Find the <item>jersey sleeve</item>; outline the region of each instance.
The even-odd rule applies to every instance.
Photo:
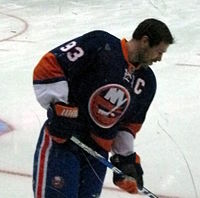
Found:
[[[95,59],[98,53],[102,48],[105,44],[103,39],[100,38],[103,37],[107,34],[106,33],[102,31],[93,31],[82,36],[69,41],[59,46],[51,51],[52,55],[53,54],[66,75],[66,79],[70,81],[76,76],[77,76],[84,72],[89,68],[95,63]]]
[[[127,156],[133,153],[134,153],[134,138],[131,134],[126,132],[127,131],[119,131],[116,136],[113,142],[112,147],[112,152],[115,154],[124,155],[122,156]]]
[[[119,154],[125,156],[129,155],[135,152],[134,149],[134,142],[137,134],[141,128],[143,123],[144,123],[147,112],[151,104],[156,92],[156,79],[153,73],[149,67],[148,72],[143,71],[138,77],[144,80],[144,89],[142,93],[136,97],[137,102],[132,104],[134,105],[137,104],[134,108],[136,113],[131,113],[130,111],[130,116],[125,120],[124,120],[120,123],[119,130],[116,136],[112,145],[112,152],[115,154]]]
[[[48,108],[50,103],[55,103],[53,102],[61,101],[65,103],[67,103],[68,99],[68,84],[67,82],[63,71],[56,59],[54,55],[51,53],[46,53],[42,58],[36,66],[33,73],[33,85],[36,97],[38,101],[41,105],[43,107],[46,109]]]
[[[148,102],[146,102],[137,114],[136,117],[132,118],[132,120],[128,120],[120,123],[120,125],[118,133],[114,140],[113,144],[112,145],[112,150],[114,154],[119,154],[125,156],[129,155],[133,153],[134,153],[134,141],[136,137],[136,135],[140,130],[145,119],[146,115],[146,114],[151,103],[150,101]]]
[[[149,67],[147,71],[144,71],[139,74],[137,78],[145,80],[144,81],[144,88],[142,92],[142,93],[137,95],[135,100],[137,101],[136,104],[133,101],[133,107],[134,105],[136,106],[132,108],[134,109],[132,113],[130,111],[130,116],[128,116],[128,119],[123,120],[120,124],[120,130],[129,132],[130,133],[135,137],[136,137],[136,135],[140,130],[145,120],[147,113],[148,110],[152,102],[155,95],[157,86],[156,79],[154,75],[154,74],[150,68]]]
[[[50,103],[60,102],[69,103],[69,83],[73,78],[74,76],[79,75],[91,65],[94,59],[96,53],[101,47],[101,41],[100,43],[97,36],[97,32],[91,32],[80,37],[76,38],[57,47],[46,54],[42,58],[36,66],[33,73],[33,85],[36,97],[41,106],[47,109]]]

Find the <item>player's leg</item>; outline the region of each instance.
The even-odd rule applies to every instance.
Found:
[[[65,145],[59,145],[52,142],[48,135],[42,132],[37,147],[35,154],[34,161],[33,185],[34,195],[35,198],[74,198],[78,198],[79,174],[79,167],[80,169],[79,161],[73,153],[67,149],[66,149]]]
[[[104,165],[95,158],[87,153],[83,152],[85,151],[80,151],[82,154],[81,174],[79,192],[79,198],[97,198],[100,196],[102,189],[105,176],[106,172],[106,166]],[[107,152],[101,151],[97,151],[106,158],[108,158],[108,156]]]

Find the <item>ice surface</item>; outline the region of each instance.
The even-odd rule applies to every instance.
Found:
[[[33,198],[31,186],[32,163],[33,155],[40,128],[45,118],[45,113],[36,101],[32,87],[32,70],[43,54],[61,43],[94,29],[103,29],[121,38],[125,37],[130,40],[133,31],[137,24],[146,18],[152,17],[160,19],[167,23],[175,37],[176,44],[170,47],[162,62],[152,66],[157,78],[158,87],[156,96],[149,111],[144,125],[137,137],[136,149],[142,158],[142,162],[145,173],[144,178],[146,187],[156,194],[170,197],[189,198],[195,198],[200,197],[200,137],[199,132],[200,126],[199,122],[200,114],[200,14],[200,5],[198,0],[178,0],[174,1],[166,0],[132,0],[128,1],[112,0],[67,0],[34,0],[30,1],[20,0],[0,0],[0,105],[1,109],[0,118],[13,126],[15,130],[0,136],[0,198]],[[109,169],[102,194],[103,198],[113,197],[117,198],[142,197],[138,195],[134,196],[120,191],[112,184],[112,174]]]

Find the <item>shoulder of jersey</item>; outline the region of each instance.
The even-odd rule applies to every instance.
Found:
[[[83,35],[83,36],[92,38],[93,37],[99,37],[99,39],[104,40],[114,39],[118,40],[120,39],[111,34],[105,31],[101,30],[95,30],[90,32],[89,32]]]

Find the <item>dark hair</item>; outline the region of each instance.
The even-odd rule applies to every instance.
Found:
[[[149,40],[149,44],[151,48],[152,47],[159,44],[162,41],[167,44],[173,44],[174,42],[174,40],[170,31],[166,24],[156,19],[150,18],[151,19],[147,19],[140,23],[133,33],[132,38],[138,40],[139,40],[144,36],[148,36]]]

